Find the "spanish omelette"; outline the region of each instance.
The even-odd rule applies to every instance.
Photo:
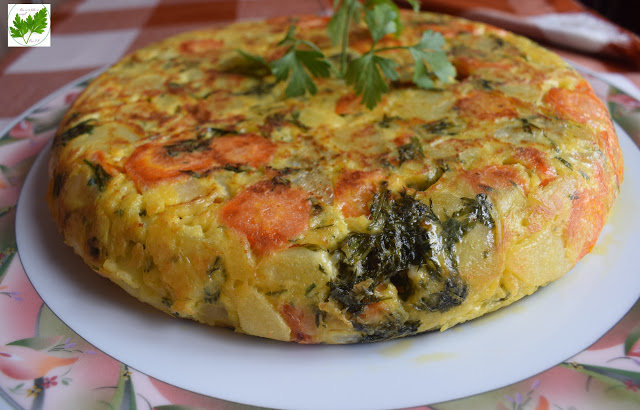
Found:
[[[95,270],[137,298],[172,315],[267,338],[304,343],[352,343],[384,340],[449,327],[508,305],[565,274],[593,247],[623,180],[623,159],[609,114],[586,81],[556,55],[522,37],[491,26],[438,14],[405,13],[403,36],[383,39],[394,44],[414,44],[426,29],[441,33],[446,39],[446,52],[457,70],[456,81],[427,91],[409,84],[411,61],[401,52],[388,52],[398,62],[400,77],[374,109],[366,109],[340,79],[317,78],[317,94],[285,99],[283,84],[256,70],[236,50],[240,49],[275,60],[284,51],[278,45],[292,18],[243,23],[182,34],[131,53],[92,82],[67,112],[56,135],[51,155],[48,203],[66,242]],[[314,42],[329,55],[338,53],[325,34],[327,18],[296,17],[301,36]],[[363,53],[372,43],[364,30],[351,30],[351,53]]]

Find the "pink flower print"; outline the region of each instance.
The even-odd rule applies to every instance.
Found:
[[[619,104],[630,110],[640,108],[640,101],[639,101],[628,95],[623,93],[615,94],[609,95],[608,100]]]
[[[628,379],[624,382],[626,390],[632,390],[630,391],[637,392],[640,388],[640,387],[635,384],[634,383],[632,380]]]
[[[13,345],[0,346],[0,371],[9,377],[20,380],[31,380],[43,377],[51,370],[56,367],[69,365],[76,362],[79,358],[65,358],[52,355],[23,346]]]
[[[9,132],[9,135],[13,138],[35,138],[34,130],[34,126],[32,122],[23,119],[16,124]]]
[[[50,378],[46,376],[42,384],[45,389],[55,386],[58,384],[57,380],[57,376],[54,376]]]
[[[72,91],[65,95],[65,101],[64,101],[66,105],[71,105],[75,100],[81,93],[83,91]]]
[[[544,396],[540,396],[539,399],[536,409],[537,410],[549,410],[549,403],[548,399]]]

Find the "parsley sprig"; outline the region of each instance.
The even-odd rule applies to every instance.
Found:
[[[317,77],[328,77],[330,74],[331,64],[319,48],[312,42],[295,38],[296,25],[291,25],[288,30],[284,39],[277,44],[279,46],[289,46],[284,55],[280,58],[270,63],[260,56],[254,55],[238,50],[239,53],[256,65],[268,68],[274,76],[277,82],[286,81],[289,77],[289,83],[285,91],[287,97],[295,97],[303,95],[307,92],[314,94],[317,92],[317,88],[310,75]]]
[[[387,35],[399,35],[403,28],[398,7],[392,0],[369,0],[362,2],[355,0],[334,0],[334,13],[326,29],[333,43],[340,46],[339,66],[335,67],[331,60],[313,43],[307,40],[299,39],[295,37],[296,25],[290,26],[284,39],[277,46],[288,46],[284,55],[272,62],[267,62],[263,57],[250,54],[239,50],[239,53],[252,62],[268,69],[274,76],[277,82],[289,81],[284,94],[288,97],[298,97],[307,93],[316,94],[317,88],[312,77],[329,77],[332,73],[354,89],[356,95],[361,97],[362,101],[367,108],[372,109],[382,100],[382,95],[389,91],[389,82],[398,80],[397,62],[391,58],[385,57],[382,53],[393,50],[407,50],[414,60],[414,71],[412,80],[419,88],[430,89],[435,87],[434,78],[446,84],[451,81],[455,75],[455,69],[448,60],[443,48],[445,41],[441,34],[430,30],[424,32],[419,42],[410,46],[378,47],[379,42]],[[349,32],[352,24],[360,24],[363,20],[371,36],[372,42],[370,50],[355,58],[350,58],[349,47]],[[409,0],[415,12],[419,10],[419,1]]]
[[[47,26],[47,10],[45,6],[33,15],[29,15],[26,19],[22,19],[17,13],[14,19],[13,24],[10,28],[11,36],[14,38],[21,38],[27,46],[32,33],[42,34]],[[25,40],[25,37],[28,33],[29,35]]]
[[[317,89],[309,73],[315,77],[328,77],[330,74],[330,64],[320,49],[312,42],[295,38],[296,25],[291,25],[284,39],[278,45],[280,46],[289,45],[287,52],[280,58],[274,61],[271,66],[273,74],[278,82],[283,81],[290,77],[286,91],[286,95],[292,97],[304,95],[306,91],[315,94]]]

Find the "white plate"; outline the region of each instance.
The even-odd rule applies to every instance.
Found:
[[[298,409],[374,409],[407,407],[446,401],[502,387],[542,372],[586,348],[612,327],[633,305],[640,294],[640,277],[636,255],[639,245],[640,219],[637,214],[640,197],[640,153],[625,133],[618,129],[626,163],[626,176],[620,196],[596,247],[566,276],[508,308],[444,332],[429,333],[396,341],[350,346],[309,346],[278,342],[236,334],[229,330],[210,328],[193,322],[171,318],[136,300],[92,271],[66,246],[53,223],[44,199],[47,183],[47,160],[49,149],[43,150],[27,177],[18,203],[16,229],[20,257],[29,278],[44,301],[59,318],[90,343],[122,362],[146,374],[184,389],[227,400],[259,406]]]

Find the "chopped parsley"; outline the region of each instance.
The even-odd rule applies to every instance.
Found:
[[[93,186],[97,187],[100,192],[104,192],[106,188],[108,182],[111,180],[112,176],[103,168],[101,164],[97,163],[93,163],[85,158],[84,162],[91,168],[93,175],[89,180],[87,184],[89,186]]]
[[[72,127],[69,128],[63,132],[58,136],[58,140],[60,144],[64,145],[73,139],[81,135],[87,134],[91,134],[95,126],[95,123],[93,119],[89,119],[81,122]]]
[[[472,198],[461,198],[461,207],[451,215],[441,218],[436,215],[431,204],[427,204],[405,193],[393,194],[384,187],[375,196],[371,205],[371,223],[366,232],[357,232],[349,234],[334,252],[339,263],[337,276],[329,283],[330,295],[347,312],[357,315],[366,305],[380,301],[375,292],[378,285],[389,282],[395,285],[403,299],[407,300],[416,293],[424,296],[412,302],[415,308],[420,310],[445,311],[462,303],[466,297],[468,290],[458,271],[455,245],[479,223],[493,229],[494,223],[490,213],[492,206],[484,193]],[[428,280],[423,283],[414,282],[407,276],[410,269],[422,270],[427,273]],[[423,289],[417,292],[419,286]]]

